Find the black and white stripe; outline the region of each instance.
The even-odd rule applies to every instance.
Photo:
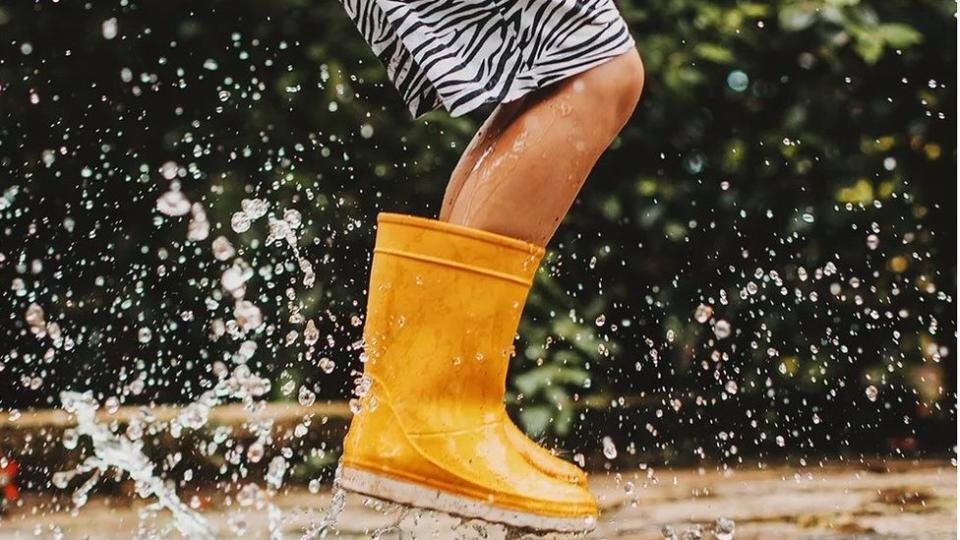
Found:
[[[462,115],[485,103],[512,101],[533,90],[586,70],[632,48],[635,44],[612,0],[341,0],[347,12],[386,68],[387,73],[415,117],[442,106],[453,116]]]

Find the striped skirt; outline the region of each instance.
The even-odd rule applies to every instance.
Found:
[[[443,106],[452,116],[462,115],[486,103],[512,101],[536,89],[589,69],[634,47],[634,42],[612,0],[341,0],[347,12],[384,65],[388,74],[414,117]]]

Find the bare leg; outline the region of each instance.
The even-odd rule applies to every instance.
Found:
[[[547,243],[572,204],[588,174],[602,153],[629,118],[639,98],[643,83],[642,62],[635,51],[630,51],[608,62],[534,93],[518,104],[516,111],[508,107],[498,109],[470,145],[455,172],[445,198],[441,219],[457,224],[489,231],[543,245]]]
[[[453,205],[469,175],[473,172],[477,164],[483,159],[484,155],[492,150],[494,141],[501,135],[503,131],[522,109],[525,97],[515,101],[498,105],[476,133],[463,153],[451,175],[446,188],[441,209],[439,215],[439,220],[448,222]]]

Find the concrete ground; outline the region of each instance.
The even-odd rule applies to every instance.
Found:
[[[662,539],[662,527],[670,525],[681,539],[697,524],[704,525],[704,538],[711,539],[710,526],[720,516],[736,521],[735,539],[957,539],[957,470],[951,463],[900,463],[885,472],[861,466],[794,469],[707,471],[640,470],[591,476],[591,486],[604,512],[596,530],[588,539]],[[151,515],[142,501],[118,497],[94,497],[80,511],[72,511],[69,495],[59,497],[31,495],[24,498],[21,505],[0,520],[0,540],[36,538],[92,539],[109,538],[180,538],[180,534],[170,531],[170,517],[165,513]],[[269,522],[278,523],[275,538],[300,538],[303,531],[319,521],[330,504],[330,492],[314,494],[305,489],[296,489],[268,498],[263,492],[249,491],[244,495],[205,494],[199,509],[221,538],[269,538]],[[518,538],[524,535],[475,522],[462,523],[445,515],[387,507],[351,494],[335,528],[327,532],[327,538],[369,539],[378,530],[400,519],[399,527],[380,531],[383,540],[405,538]]]

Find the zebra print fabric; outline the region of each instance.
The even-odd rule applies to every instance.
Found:
[[[531,91],[591,68],[634,47],[634,42],[612,0],[340,0],[379,59],[414,117],[442,106],[453,116],[460,116],[487,102],[510,102]]]

